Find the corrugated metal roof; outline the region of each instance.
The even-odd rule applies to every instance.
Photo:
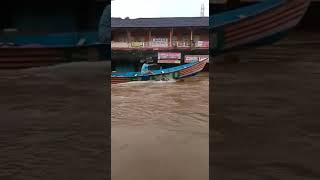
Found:
[[[111,23],[111,27],[114,28],[136,28],[140,27],[144,28],[148,28],[169,27],[205,27],[209,26],[209,17],[170,17],[168,18],[146,18],[130,19],[112,18]]]

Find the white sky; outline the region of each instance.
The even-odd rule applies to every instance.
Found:
[[[199,17],[201,10],[201,4],[204,4],[205,8],[204,12],[205,16],[209,16],[209,0],[115,0],[111,2],[111,17],[119,17],[123,18],[127,17],[134,18],[138,18],[145,17],[143,18],[156,17]]]

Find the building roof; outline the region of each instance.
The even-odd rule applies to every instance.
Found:
[[[111,23],[111,27],[114,28],[149,28],[170,27],[208,27],[209,25],[209,17],[171,17],[167,18],[144,18],[130,19],[112,18]]]

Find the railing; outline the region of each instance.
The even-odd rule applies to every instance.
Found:
[[[176,48],[208,48],[209,46],[209,41],[197,41],[193,42],[189,41],[174,41],[172,42],[172,46],[170,46],[168,42],[127,42],[116,42],[112,41],[111,46],[113,48],[154,48],[167,48],[171,47]]]

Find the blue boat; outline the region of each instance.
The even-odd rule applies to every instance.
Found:
[[[30,10],[21,12],[17,11],[12,18],[17,18],[12,22],[15,28],[11,28],[3,29],[4,33],[0,34],[0,68],[21,68],[43,66],[76,61],[87,61],[110,60],[110,36],[111,36],[110,19],[111,12],[110,5],[106,2],[90,1],[88,0],[88,4],[95,8],[97,2],[101,6],[105,8],[95,12],[96,9],[88,10],[95,13],[87,15],[88,14],[81,15],[81,10],[77,9],[79,7],[66,3],[62,8],[55,4],[55,8],[59,9],[69,16],[57,15],[51,10],[47,13],[45,12],[49,11],[51,4],[41,3],[36,9],[36,13]],[[60,19],[56,22],[45,22],[52,20]],[[44,18],[38,16],[43,14]],[[85,10],[85,3],[82,8]],[[101,17],[92,17],[97,15]],[[35,20],[32,23],[33,16]],[[37,23],[39,27],[37,28]]]
[[[307,10],[311,0],[265,0],[265,1],[245,7],[216,14],[210,16],[210,33],[211,37],[210,42],[210,54],[214,56],[229,51],[240,48],[268,44],[275,42],[285,36],[288,31],[299,23]]]
[[[201,61],[191,63],[169,68],[150,71],[148,73],[136,72],[114,73],[112,73],[111,78],[111,83],[113,84],[126,83],[132,81],[165,81],[179,79],[184,78],[195,75],[204,69],[205,66],[208,61],[208,58],[207,58],[200,60]]]

